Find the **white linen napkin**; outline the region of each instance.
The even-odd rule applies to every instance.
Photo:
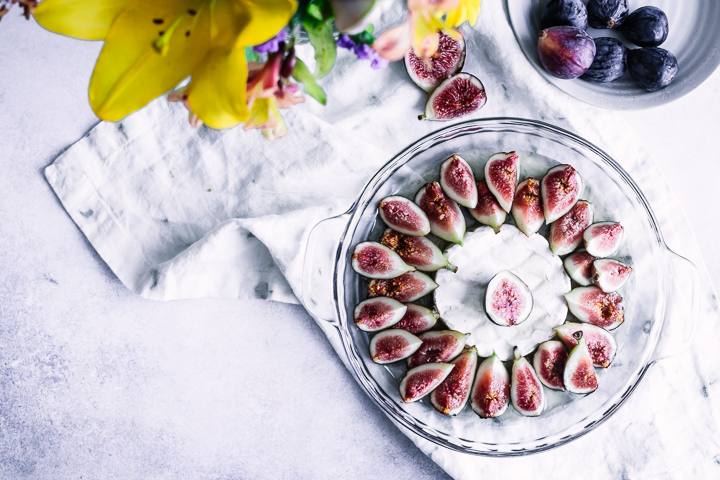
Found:
[[[47,167],[45,175],[66,209],[101,256],[127,287],[146,298],[161,300],[204,297],[257,298],[296,303],[302,289],[301,271],[307,233],[318,221],[347,209],[371,175],[404,146],[445,124],[417,121],[427,96],[409,81],[400,62],[378,72],[341,50],[336,68],[321,83],[328,93],[329,106],[321,107],[312,101],[284,113],[290,130],[285,138],[269,143],[257,131],[193,129],[187,125],[183,108],[160,99],[119,123],[101,123]],[[627,405],[596,431],[564,447],[541,454],[510,460],[487,459],[450,452],[409,434],[411,439],[454,478],[571,477],[588,470],[594,478],[675,476],[680,466],[694,477],[708,477],[719,461],[718,395],[708,395],[708,388],[720,375],[715,367],[720,358],[717,348],[704,349],[705,362],[700,362],[699,345],[718,335],[715,322],[702,321],[694,353],[655,366]],[[538,119],[569,129],[601,147],[622,164],[650,200],[669,245],[698,265],[709,283],[699,251],[669,186],[618,113],[599,110],[569,97],[545,81],[525,59],[512,34],[501,2],[485,2],[477,28],[464,30],[468,54],[465,70],[478,76],[485,84],[489,103],[473,117],[511,116]],[[703,319],[714,318],[717,306],[711,292],[704,304]],[[336,350],[341,350],[338,338],[324,322],[318,321]],[[310,58],[309,51],[301,49],[299,55]],[[390,14],[399,19],[398,7]]]

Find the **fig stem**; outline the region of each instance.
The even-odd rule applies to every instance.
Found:
[[[422,121],[423,120],[426,118],[426,114],[424,112],[422,115],[418,115],[418,120]]]
[[[446,266],[444,267],[448,270],[454,273],[457,272],[458,268],[458,267],[448,262]]]

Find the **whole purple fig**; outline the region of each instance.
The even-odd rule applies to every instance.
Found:
[[[583,29],[567,26],[559,26],[542,30],[539,34],[538,45],[538,54],[543,67],[552,75],[562,79],[574,79],[585,73],[591,65],[595,57],[596,49],[593,39]]]

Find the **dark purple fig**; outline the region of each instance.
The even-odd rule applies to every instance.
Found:
[[[579,287],[564,295],[565,296],[570,312],[581,321],[587,323],[610,330],[618,327],[624,320],[622,297],[616,293],[606,293],[597,287],[592,286],[590,287]]]
[[[398,329],[390,329],[377,333],[371,340],[369,346],[369,352],[373,362],[380,364],[386,364],[405,359],[412,355],[421,345],[422,341],[417,337],[406,330]]]
[[[409,265],[415,267],[419,270],[424,271],[435,271],[441,268],[446,268],[452,271],[457,271],[456,267],[450,264],[438,247],[430,240],[426,237],[417,237],[409,236],[396,232],[388,228],[380,239],[380,243],[386,246],[395,252]]]
[[[452,330],[445,330],[441,331],[429,331],[422,334],[418,337],[422,340],[422,345],[408,360],[408,368],[413,368],[419,365],[436,362],[448,362],[455,358],[464,348],[468,335]]]
[[[564,266],[567,273],[574,281],[583,286],[590,286],[592,283],[592,264],[597,258],[591,255],[586,251],[582,250],[569,255],[564,261]]]
[[[589,202],[580,200],[574,205],[571,210],[558,219],[550,225],[549,238],[550,248],[554,255],[561,256],[572,252],[583,242],[583,234],[587,227],[591,225],[593,220],[593,207]]]
[[[600,368],[605,368],[609,366],[616,355],[617,349],[617,344],[613,336],[609,332],[602,328],[593,325],[580,323],[566,322],[566,323],[554,329],[557,333],[559,337],[565,344],[570,349],[574,348],[578,342],[573,335],[578,331],[582,331],[586,344],[588,350],[593,361],[594,366]]]
[[[599,258],[607,257],[614,254],[618,249],[623,237],[624,229],[620,223],[612,222],[601,222],[590,225],[584,232],[583,238],[585,245],[585,249],[592,255]]]
[[[430,399],[433,406],[437,411],[444,415],[452,416],[460,413],[467,403],[470,395],[477,365],[478,356],[475,347],[466,348],[452,363],[455,367],[442,383],[432,392]]]
[[[368,287],[368,297],[378,297],[382,296],[389,297],[404,303],[416,301],[436,289],[438,286],[432,279],[425,274],[420,272],[409,272],[398,277],[390,279],[376,279],[371,281]]]
[[[592,282],[606,293],[610,293],[618,290],[624,286],[628,279],[633,269],[629,266],[616,260],[610,259],[598,259],[593,264],[593,271]]]
[[[656,7],[650,6],[641,7],[630,13],[622,25],[621,30],[626,38],[633,43],[641,47],[655,47],[660,45],[666,40],[668,33],[668,20],[666,15],[663,11]]]
[[[470,166],[463,158],[456,154],[453,154],[441,164],[440,173],[440,183],[443,190],[446,195],[460,205],[464,206],[471,209],[476,207],[478,200],[478,193],[476,183],[473,172]]]
[[[628,16],[629,9],[628,4],[628,0],[589,0],[587,5],[588,15],[588,22],[591,27],[597,29],[608,29],[620,26]]]
[[[548,224],[553,222],[571,210],[578,200],[583,190],[583,181],[581,176],[572,166],[563,164],[549,169],[541,181],[541,192],[545,219]]]
[[[590,67],[580,78],[595,83],[607,83],[618,79],[623,76],[626,70],[626,48],[624,44],[615,38],[607,37],[595,38],[596,52],[594,59]]]
[[[411,403],[419,400],[433,391],[448,376],[455,366],[447,363],[429,363],[410,369],[403,378],[399,386],[399,392],[402,399],[405,403]]]
[[[651,92],[657,91],[666,87],[674,80],[678,70],[678,61],[674,54],[664,49],[657,47],[647,47],[649,48],[633,49],[629,50],[627,54],[627,59],[628,69],[631,75],[641,87]]]
[[[510,398],[513,406],[522,416],[539,416],[543,411],[545,404],[545,396],[542,385],[535,371],[530,363],[516,349],[515,354],[515,359],[512,369]]]
[[[551,75],[563,79],[574,79],[585,73],[591,65],[595,56],[595,44],[592,38],[583,29],[567,26],[556,26],[540,31],[538,41],[538,54],[542,65]]]
[[[406,304],[407,310],[403,318],[394,327],[406,330],[414,334],[422,333],[429,330],[435,326],[439,317],[439,313],[422,306],[411,303]]]
[[[543,12],[541,19],[541,28],[544,29],[556,26],[571,26],[586,30],[588,26],[587,13],[587,9],[584,3],[580,0],[551,0],[548,4]]]
[[[489,189],[485,180],[477,181],[478,201],[476,207],[470,210],[471,215],[479,222],[492,227],[497,234],[499,227],[504,223],[507,214],[498,203],[495,197]]]
[[[437,181],[427,184],[418,191],[415,200],[416,202],[429,218],[432,233],[438,237],[444,240],[462,245],[462,240],[465,234],[466,226],[464,217],[458,205],[444,194],[440,185]]]
[[[589,353],[582,331],[577,331],[573,335],[577,342],[577,344],[572,350],[567,360],[563,380],[566,388],[569,392],[579,394],[585,394],[590,393],[596,390],[598,386],[597,378],[592,358]]]
[[[474,412],[482,418],[493,418],[502,415],[506,410],[509,402],[510,394],[510,377],[503,363],[494,352],[493,355],[485,360],[481,363],[476,374],[471,396],[471,406]]]
[[[464,39],[461,35],[456,39],[439,30],[439,40],[437,53],[429,59],[429,65],[416,55],[412,47],[405,55],[405,66],[408,74],[414,83],[427,92],[431,92],[444,80],[461,71],[465,60],[465,43]]]
[[[408,272],[415,270],[415,268],[408,265],[394,252],[384,245],[374,242],[362,242],[355,247],[352,256],[352,267],[359,274],[369,278],[378,279],[388,279],[396,277]]]
[[[541,227],[545,221],[540,194],[540,182],[534,178],[528,178],[518,185],[513,203],[511,212],[516,225],[525,235],[529,236],[537,232]]]
[[[368,299],[358,304],[354,311],[354,323],[362,330],[372,332],[388,328],[398,323],[403,318],[407,311],[407,307],[396,300],[385,297],[379,297]]]
[[[547,387],[554,390],[564,390],[563,377],[566,362],[569,354],[561,341],[551,340],[540,344],[533,358],[533,366],[541,382]]]
[[[487,287],[485,298],[485,311],[492,322],[500,326],[512,326],[525,322],[533,308],[533,300],[531,291],[521,279],[511,272],[505,270],[496,274],[490,281]]]
[[[436,88],[427,101],[425,113],[419,116],[419,120],[452,120],[472,113],[483,107],[487,100],[485,88],[478,78],[467,73],[459,73],[445,80]]]
[[[513,151],[508,153],[497,153],[490,157],[485,166],[485,178],[489,190],[495,197],[498,203],[505,212],[510,212],[514,198],[518,179],[519,163],[518,155]]]
[[[385,198],[379,202],[378,210],[381,218],[386,225],[399,232],[407,235],[416,236],[422,236],[427,235],[430,231],[430,223],[424,212],[414,203],[408,199],[398,196],[391,196]]]

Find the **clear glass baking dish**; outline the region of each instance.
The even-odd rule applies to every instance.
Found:
[[[614,413],[637,387],[649,367],[657,360],[689,348],[698,316],[700,284],[698,273],[693,264],[669,250],[664,241],[650,206],[639,188],[619,164],[598,148],[574,134],[542,122],[512,118],[492,118],[465,122],[442,129],[415,142],[389,161],[368,183],[348,213],[320,222],[310,234],[304,266],[303,303],[315,316],[329,323],[339,336],[345,363],[372,400],[393,420],[414,433],[438,445],[465,453],[490,456],[510,456],[530,454],[559,446],[589,432]],[[468,408],[455,418],[437,414],[427,401],[404,405],[398,394],[398,386],[405,369],[404,365],[381,366],[373,363],[368,354],[369,335],[356,328],[352,320],[353,308],[366,296],[366,282],[353,271],[350,264],[350,254],[357,243],[378,237],[384,228],[375,211],[379,200],[389,195],[399,194],[412,198],[420,186],[437,178],[440,163],[453,152],[461,153],[480,173],[485,160],[494,152],[512,151],[532,153],[533,161],[521,166],[520,178],[542,175],[547,168],[558,163],[570,163],[582,174],[586,184],[584,197],[595,206],[595,221],[608,220],[620,221],[626,230],[623,245],[617,256],[631,263],[635,272],[624,289],[626,322],[614,332],[619,352],[610,367],[599,372],[600,388],[586,397],[547,390],[548,404],[544,413],[538,418],[522,417],[510,407],[504,415],[496,419],[481,419]]]

